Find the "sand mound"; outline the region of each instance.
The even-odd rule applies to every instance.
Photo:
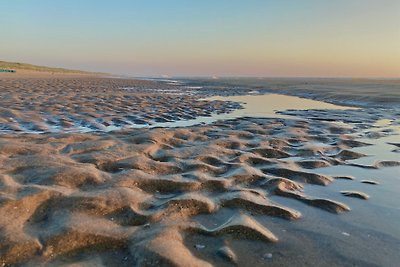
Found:
[[[341,191],[340,193],[344,195],[345,196],[349,197],[353,197],[367,200],[368,198],[369,200],[369,195],[368,195],[365,193],[357,191]]]
[[[186,230],[188,231],[195,232],[207,235],[217,236],[224,235],[232,235],[237,238],[244,238],[255,239],[264,241],[269,242],[277,242],[278,238],[271,232],[266,228],[250,217],[242,214],[231,217],[228,221],[214,229],[209,229],[203,226],[195,227],[191,227]]]
[[[400,166],[400,161],[379,161],[375,163],[374,166],[378,168],[387,167],[393,167]]]

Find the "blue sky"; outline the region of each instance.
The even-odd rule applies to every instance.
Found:
[[[47,0],[16,0],[12,1],[1,1],[0,12],[1,33],[0,59],[6,60],[141,76],[168,74],[175,75],[280,76],[400,76],[400,0],[339,0],[335,1],[321,0],[274,1],[262,0],[195,0],[98,1],[88,0],[51,1]]]

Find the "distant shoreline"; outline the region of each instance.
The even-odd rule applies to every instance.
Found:
[[[88,75],[93,76],[106,75],[110,75],[106,73],[93,72],[78,70],[73,70],[64,68],[54,67],[40,66],[31,64],[14,62],[0,61],[0,69],[8,70],[12,70],[16,72],[0,72],[0,75],[4,76],[5,75],[9,76],[13,75],[23,76],[29,76],[27,77],[35,76],[62,75]]]
[[[9,73],[5,72],[4,73],[0,73],[0,78],[14,78],[18,79],[31,78],[43,78],[70,77],[96,77],[104,75],[105,74],[77,73],[62,73],[43,71],[18,70],[17,71],[13,73]]]

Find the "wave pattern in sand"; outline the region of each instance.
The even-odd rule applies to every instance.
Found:
[[[322,189],[336,178],[353,179],[353,177],[332,177],[316,173],[317,168],[348,163],[347,160],[365,156],[351,151],[352,147],[368,145],[355,140],[349,135],[355,130],[333,126],[329,122],[247,118],[215,123],[211,125],[176,129],[133,129],[110,133],[88,134],[3,135],[0,141],[0,211],[1,263],[6,264],[56,264],[78,262],[97,265],[172,266],[211,266],[214,260],[203,257],[196,252],[203,247],[191,241],[195,236],[225,241],[215,253],[228,262],[236,263],[240,260],[229,246],[229,239],[254,240],[270,243],[278,242],[280,233],[274,233],[257,220],[258,216],[270,216],[286,220],[296,220],[302,217],[301,212],[271,200],[271,196],[276,195],[292,199],[335,214],[350,211],[350,206],[335,200],[316,197],[305,194],[302,189],[305,184],[319,185]],[[199,221],[197,216],[213,216],[226,211],[231,215],[226,221],[210,226]]]
[[[239,103],[220,101],[200,101],[198,96],[191,95],[187,92],[196,90],[184,90],[176,85],[169,85],[151,81],[143,81],[124,79],[90,78],[63,78],[22,78],[18,79],[4,78],[0,80],[0,133],[18,132],[23,133],[66,132],[82,132],[107,131],[125,128],[149,126],[154,124],[184,120],[191,120],[200,116],[209,117],[213,114],[227,113],[240,107]]]

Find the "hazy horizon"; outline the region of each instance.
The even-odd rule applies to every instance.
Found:
[[[2,30],[2,41],[0,45],[0,60],[12,61],[126,75],[134,77],[157,77],[163,75],[179,77],[254,77],[277,78],[327,78],[331,77],[344,78],[400,78],[400,1],[392,0],[375,1],[371,0],[328,1],[306,0],[299,1],[223,0],[186,1],[182,0],[164,1],[159,0],[145,1],[55,1],[43,0],[33,1],[21,0],[2,3],[0,23],[5,26]]]

